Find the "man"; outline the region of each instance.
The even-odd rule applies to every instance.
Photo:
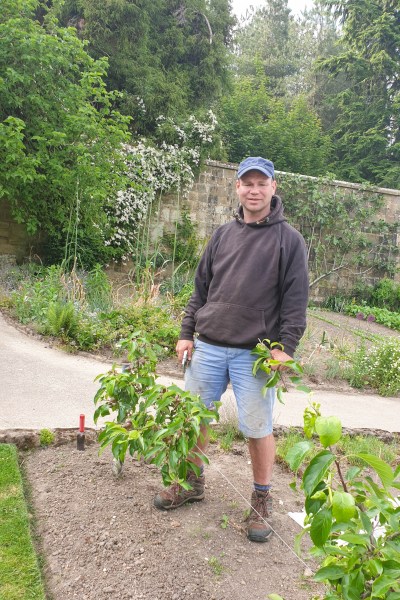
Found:
[[[307,256],[304,238],[284,219],[282,201],[275,195],[276,187],[273,162],[260,157],[248,157],[238,167],[236,189],[239,200],[239,208],[234,220],[218,228],[214,233],[200,261],[195,278],[195,289],[186,309],[176,350],[180,362],[186,350],[190,366],[186,369],[185,388],[199,396],[208,407],[219,401],[230,380],[238,407],[239,428],[248,440],[254,484],[251,500],[252,509],[247,522],[247,536],[251,541],[266,542],[272,531],[266,520],[271,514],[272,502],[270,492],[275,453],[272,418],[276,389],[270,388],[264,397],[261,390],[265,382],[265,374],[252,375],[252,366],[256,357],[250,353],[259,340],[267,339],[281,344],[283,349],[275,346],[271,351],[272,358],[283,362],[290,360],[305,329],[308,294]],[[185,491],[180,485],[172,485],[159,493],[154,500],[155,507],[164,510],[174,509],[187,502],[201,501],[204,497],[204,479],[201,460],[194,456],[193,461],[202,469],[199,478],[192,471],[187,479],[193,488]],[[205,427],[196,446],[199,452],[206,451],[208,441]]]

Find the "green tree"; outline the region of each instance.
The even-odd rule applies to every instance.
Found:
[[[162,114],[168,117],[184,117],[199,109],[208,108],[229,84],[228,55],[228,46],[230,42],[230,31],[235,21],[230,13],[229,0],[217,0],[211,4],[203,0],[189,0],[183,4],[178,0],[143,0],[137,3],[130,0],[110,0],[102,3],[95,0],[66,0],[61,6],[56,4],[53,9],[64,25],[74,25],[78,30],[80,36],[89,41],[89,51],[94,58],[108,56],[110,65],[107,81],[110,88],[124,92],[120,105],[121,111],[134,117],[132,124],[133,129],[141,134],[149,135],[154,132],[157,117]]]
[[[342,23],[342,35],[340,51],[337,55],[321,61],[321,66],[334,77],[345,76],[348,84],[345,89],[332,96],[331,101],[337,109],[337,118],[331,130],[335,152],[333,169],[339,177],[355,181],[366,181],[391,187],[398,187],[400,183],[400,135],[399,131],[400,87],[399,71],[400,63],[399,53],[400,41],[400,7],[397,0],[324,0],[324,4],[330,7]]]
[[[10,202],[15,218],[26,225],[27,231],[33,235],[39,228],[46,233],[49,247],[58,247],[55,258],[59,259],[69,238],[86,246],[93,262],[104,256],[103,232],[107,222],[105,207],[108,199],[121,185],[122,159],[119,146],[127,137],[127,120],[113,110],[116,94],[106,91],[104,80],[107,65],[105,59],[96,61],[90,57],[72,29],[60,28],[52,18],[45,18],[42,25],[32,17],[40,5],[37,0],[4,0],[0,24],[0,71],[3,75],[0,79],[0,200],[5,198]]]
[[[282,99],[272,97],[269,91],[268,79],[262,74],[238,78],[233,92],[222,100],[219,118],[222,135],[228,151],[229,161],[238,162],[246,155],[265,155],[273,159],[278,170],[313,175],[325,174],[329,150],[329,139],[323,135],[318,116],[309,106],[305,98],[300,96],[288,104]]]
[[[294,74],[296,70],[295,46],[290,44],[290,39],[293,35],[295,30],[295,22],[288,6],[287,0],[266,0],[265,5],[255,11],[248,21],[236,32],[235,39],[236,54],[235,61],[238,74],[245,76],[258,74],[261,64],[263,72],[270,82],[270,88],[274,95],[281,96],[286,93],[286,78]]]

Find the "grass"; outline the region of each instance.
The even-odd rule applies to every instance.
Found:
[[[38,562],[30,534],[29,517],[24,497],[22,480],[19,468],[16,448],[12,445],[4,444],[0,446],[0,598],[7,600],[45,600],[45,593]]]
[[[400,455],[400,446],[394,442],[386,443],[379,439],[373,436],[369,436],[355,435],[357,436],[344,435],[338,443],[337,446],[339,451],[346,455],[349,463],[360,466],[364,466],[364,463],[353,458],[351,455],[357,453],[368,453],[374,455],[393,466],[399,461]]]
[[[236,418],[236,423],[234,420],[228,421],[221,421],[216,425],[211,428],[210,435],[210,443],[218,443],[220,448],[225,452],[230,452],[234,443],[238,441],[243,441],[244,437],[238,428],[237,420]]]
[[[339,453],[345,455],[349,465],[366,466],[351,455],[358,453],[366,453],[374,455],[393,466],[399,463],[400,455],[400,444],[395,442],[387,443],[371,435],[364,436],[362,435],[343,435],[336,446]],[[292,429],[278,438],[276,448],[277,457],[286,464],[285,458],[289,449],[295,444],[304,440],[305,436],[302,432]],[[308,456],[307,462],[320,450],[316,447],[315,451]]]
[[[224,568],[220,560],[215,556],[211,556],[208,560],[208,563],[211,568],[214,575],[218,576],[222,574],[224,569]]]

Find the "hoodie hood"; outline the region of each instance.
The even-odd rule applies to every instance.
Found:
[[[254,226],[268,226],[287,221],[283,214],[283,205],[280,196],[274,195],[271,200],[271,210],[269,214],[261,220],[251,223],[245,223],[244,218],[243,208],[240,204],[234,215],[235,220],[243,225]]]

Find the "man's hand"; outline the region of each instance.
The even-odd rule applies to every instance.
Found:
[[[283,351],[277,348],[275,348],[271,350],[271,357],[275,360],[282,362],[293,360],[292,357]],[[272,370],[279,370],[281,371],[289,368],[282,365],[277,365],[275,366],[271,366]]]
[[[176,351],[179,362],[182,363],[183,357],[184,352],[187,351],[187,361],[190,362],[192,357],[194,342],[193,344],[193,340],[178,340],[176,347]]]

